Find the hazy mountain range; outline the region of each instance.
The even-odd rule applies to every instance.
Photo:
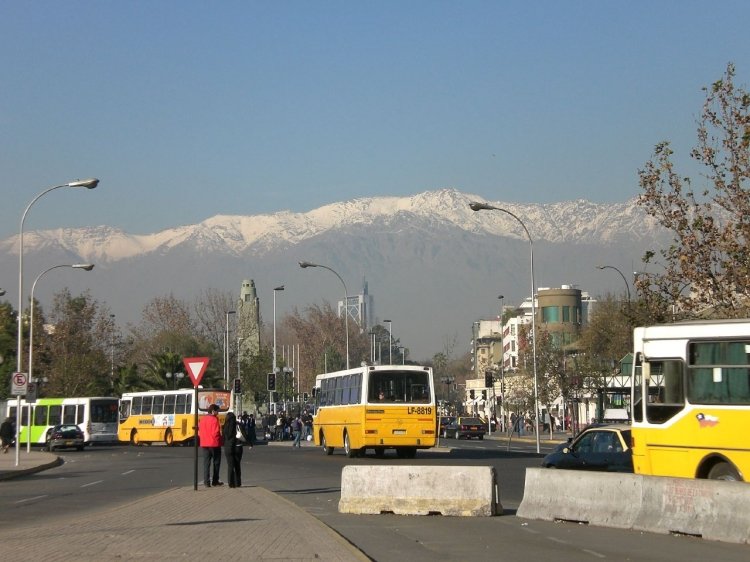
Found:
[[[341,282],[325,269],[299,269],[298,261],[318,262],[335,270],[345,281],[349,295],[360,293],[365,280],[375,301],[374,317],[392,320],[393,335],[405,345],[414,359],[425,359],[444,349],[446,338],[457,337],[461,353],[467,349],[472,321],[498,315],[500,293],[506,304],[517,304],[530,293],[530,245],[521,226],[508,214],[497,211],[473,212],[467,204],[479,198],[449,188],[405,197],[364,198],[327,205],[304,213],[281,212],[254,216],[214,216],[198,224],[172,228],[152,234],[131,234],[108,226],[24,232],[25,294],[37,274],[52,265],[85,262],[97,264],[90,274],[69,270],[38,285],[35,295],[43,306],[65,284],[75,293],[87,288],[116,314],[118,323],[137,322],[142,308],[151,298],[172,292],[176,296],[190,300],[207,288],[229,290],[238,296],[242,279],[255,279],[265,322],[272,323],[273,288],[285,284],[287,290],[277,295],[277,321],[288,310],[324,300],[334,303],[344,296]],[[624,282],[614,270],[597,270],[596,265],[613,265],[630,278],[645,250],[660,245],[665,233],[631,200],[623,203],[599,204],[578,200],[547,204],[520,204],[490,200],[490,204],[507,209],[523,220],[533,239],[536,287],[574,285],[594,295],[625,292]],[[16,236],[0,241],[0,283],[7,291],[6,299],[17,302],[18,243]]]

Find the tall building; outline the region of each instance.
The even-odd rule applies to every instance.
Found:
[[[368,292],[368,286],[367,281],[363,278],[363,286],[362,293],[355,295],[347,295],[347,301],[345,306],[343,300],[338,301],[337,312],[340,318],[345,311],[349,318],[359,326],[360,333],[370,328],[374,317],[372,313],[373,303],[372,297]]]
[[[257,356],[260,352],[260,326],[259,303],[254,280],[243,280],[236,311],[237,315],[237,332],[239,353],[243,357]]]

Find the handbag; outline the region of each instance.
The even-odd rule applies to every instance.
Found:
[[[243,431],[240,424],[236,424],[236,440],[241,443],[245,443],[248,441],[247,440]]]

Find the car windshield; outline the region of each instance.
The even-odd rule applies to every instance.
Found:
[[[58,427],[58,431],[75,431],[79,429],[78,426],[74,425],[62,425]]]

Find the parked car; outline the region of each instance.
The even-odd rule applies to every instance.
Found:
[[[550,468],[619,472],[633,472],[630,425],[603,425],[586,429],[570,442],[557,446],[553,452],[545,456],[542,462],[542,467]]]
[[[75,448],[80,451],[84,449],[85,444],[84,435],[78,426],[73,424],[57,424],[47,434],[46,446],[47,450],[51,452],[56,449],[65,448]]]
[[[480,419],[476,417],[458,417],[453,423],[446,425],[443,434],[444,437],[452,437],[458,439],[464,438],[469,439],[475,437],[482,440],[487,428],[486,424]]]

